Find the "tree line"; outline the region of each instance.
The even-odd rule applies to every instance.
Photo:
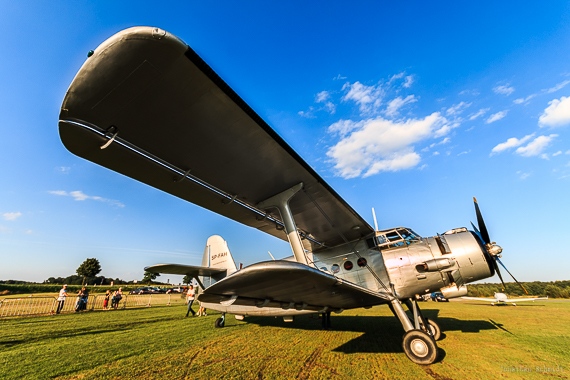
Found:
[[[532,282],[525,282],[521,283],[531,296],[547,296],[550,298],[570,298],[570,281],[561,281],[545,282],[536,281]],[[471,284],[467,285],[468,291],[468,296],[479,297],[492,297],[494,294],[499,292],[508,294],[510,296],[524,296],[526,295],[522,288],[515,282],[505,283],[505,288],[504,289],[501,283],[493,283]]]

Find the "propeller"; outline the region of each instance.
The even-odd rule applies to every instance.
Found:
[[[501,261],[500,259],[502,250],[502,248],[494,242],[491,242],[491,240],[485,223],[476,198],[473,197],[477,220],[478,225],[478,229],[471,223],[474,229],[484,243],[488,253],[493,259],[493,265],[496,272],[500,279],[503,286],[503,292],[506,287],[503,278],[499,269],[498,263],[502,266],[518,285],[522,288],[524,292],[528,295],[527,291],[521,283],[515,278]]]

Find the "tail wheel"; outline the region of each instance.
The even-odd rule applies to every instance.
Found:
[[[220,317],[218,318],[217,318],[215,322],[215,326],[216,328],[220,328],[224,327],[225,323],[224,318]]]
[[[429,319],[427,320],[428,324],[428,327],[430,330],[432,336],[435,341],[439,341],[441,337],[441,330],[438,324],[435,322]]]
[[[433,338],[426,333],[420,330],[410,330],[404,335],[402,344],[405,353],[412,362],[422,365],[428,365],[434,363],[437,358],[437,346]]]

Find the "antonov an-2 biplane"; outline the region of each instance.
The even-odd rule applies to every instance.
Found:
[[[182,40],[159,28],[133,27],[115,34],[91,52],[69,87],[61,108],[59,130],[62,142],[72,153],[200,206],[289,242],[295,259],[260,262],[228,274],[228,269],[207,265],[199,266],[149,267],[150,270],[189,274],[208,284],[198,298],[210,308],[224,313],[215,326],[223,327],[226,312],[242,318],[248,315],[278,315],[290,319],[302,313],[322,313],[328,322],[331,312],[387,304],[405,329],[402,348],[414,363],[431,364],[437,359],[436,340],[441,336],[438,325],[422,315],[415,297],[439,290],[448,298],[463,296],[467,292],[465,284],[499,274],[498,262],[502,249],[491,241],[476,201],[475,205],[479,229],[456,228],[433,237],[422,238],[411,229],[402,227],[379,231],[372,227],[358,214]]]

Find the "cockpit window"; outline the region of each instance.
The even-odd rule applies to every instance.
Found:
[[[412,244],[416,242],[421,241],[421,237],[414,232],[410,229],[401,227],[393,230],[377,231],[376,238],[377,242],[380,249],[389,249],[401,247]]]
[[[403,238],[410,244],[413,242],[421,240],[419,236],[414,232],[410,229],[399,228],[398,231]]]

